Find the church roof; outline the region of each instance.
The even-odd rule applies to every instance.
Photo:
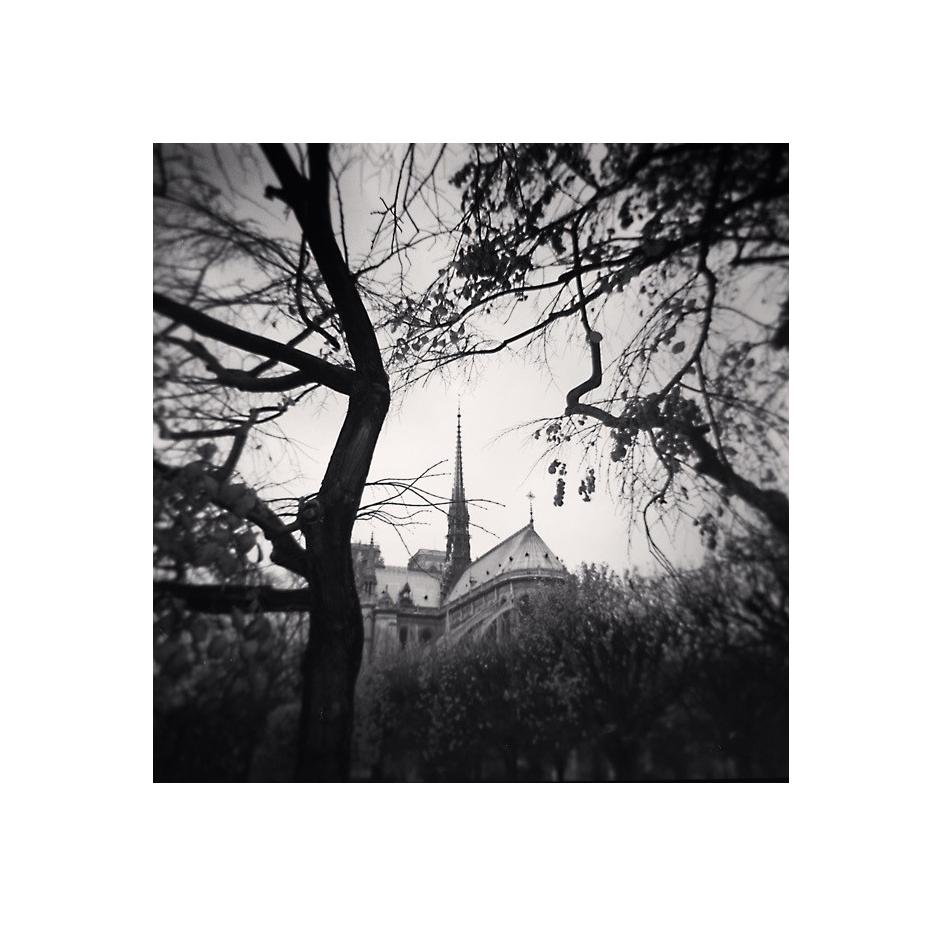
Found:
[[[566,573],[566,569],[530,523],[480,557],[463,571],[449,592],[445,603],[451,602],[463,596],[473,588],[485,583],[501,574],[512,572],[520,573],[553,572]]]
[[[412,569],[400,566],[385,566],[375,568],[377,594],[381,594],[387,587],[388,593],[395,602],[405,584],[409,584],[411,597],[415,606],[422,608],[440,606],[440,583],[439,578],[419,569]]]
[[[429,560],[436,561],[445,561],[446,557],[446,551],[437,549],[418,549],[411,557],[411,561],[425,561]]]
[[[446,563],[446,554],[445,550],[430,549],[420,549],[413,554],[408,561],[407,567],[411,569],[419,569],[424,570],[434,575],[441,576]]]

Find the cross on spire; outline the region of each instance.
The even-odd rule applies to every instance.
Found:
[[[527,499],[529,499],[529,525],[533,527],[534,526],[533,509],[532,501],[536,498],[533,492],[529,491],[526,495]]]

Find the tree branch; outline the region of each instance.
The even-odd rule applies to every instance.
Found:
[[[346,265],[333,233],[329,202],[330,168],[327,144],[310,144],[308,152],[310,179],[305,179],[294,165],[284,145],[260,144],[282,187],[281,197],[295,213],[335,306],[357,371],[363,374],[373,382],[388,384],[374,329],[357,289],[356,280]]]
[[[307,577],[307,564],[305,551],[292,535],[278,515],[257,498],[256,503],[245,513],[245,518],[259,527],[265,537],[272,545],[271,558],[273,562],[303,577]],[[172,479],[180,474],[181,469],[169,466],[154,459],[153,464],[154,473],[166,479]],[[231,511],[232,504],[218,492],[210,495],[210,500],[221,509]]]
[[[154,594],[184,600],[190,609],[198,612],[227,614],[235,610],[252,612],[307,611],[310,600],[310,592],[308,588],[292,589],[282,589],[266,586],[238,585],[205,585],[187,584],[174,581],[154,581]]]
[[[251,371],[247,371],[225,367],[199,342],[194,340],[188,341],[167,334],[162,340],[181,347],[205,364],[214,376],[219,385],[250,392],[283,392],[315,383],[312,377],[300,371],[277,377],[260,378],[253,375],[257,370],[273,365],[274,361],[269,361]]]
[[[357,387],[357,376],[354,371],[331,363],[282,343],[239,329],[186,306],[154,291],[153,298],[153,308],[161,314],[205,336],[225,343],[233,347],[293,366],[307,378],[294,385],[301,385],[306,382],[317,382],[345,395],[350,395]]]
[[[258,415],[258,410],[252,409],[247,421],[241,425],[237,432],[230,450],[222,466],[216,470],[215,475],[218,481],[226,481],[231,477],[244,450],[250,429],[256,422]]]
[[[717,452],[704,436],[702,429],[696,425],[680,429],[698,459],[694,468],[696,472],[716,481],[763,514],[780,534],[787,538],[789,530],[789,499],[783,492],[773,489],[760,488],[755,484],[739,475],[722,461]]]
[[[580,268],[580,255],[578,237],[576,227],[572,227],[571,232],[574,262],[575,277],[579,299],[582,322],[590,349],[592,365],[592,373],[589,378],[568,392],[566,399],[566,414],[571,414],[575,407],[580,405],[581,396],[585,393],[600,386],[602,381],[602,370],[600,345],[602,341],[602,336],[590,327],[587,311],[588,300],[584,292]]]

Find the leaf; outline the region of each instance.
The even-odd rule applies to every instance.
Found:
[[[685,347],[685,341],[679,341],[672,346],[671,350],[673,354],[680,353]]]
[[[217,634],[210,642],[207,648],[207,655],[211,658],[217,659],[223,656],[227,648],[227,640],[223,637]]]
[[[154,660],[160,665],[164,665],[174,654],[178,648],[178,644],[169,640],[155,647],[154,652]]]
[[[180,647],[162,668],[163,672],[170,678],[177,678],[185,674],[191,668],[191,661],[185,647]]]

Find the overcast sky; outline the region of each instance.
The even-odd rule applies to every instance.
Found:
[[[588,504],[578,496],[583,449],[546,455],[543,441],[533,439],[537,421],[561,415],[568,390],[588,377],[590,364],[584,339],[558,326],[540,351],[512,349],[475,359],[474,366],[445,371],[394,396],[373,460],[370,479],[413,477],[443,461],[426,486],[448,498],[452,483],[457,403],[462,405],[465,487],[468,500],[498,501],[494,504],[470,504],[471,528],[471,549],[474,559],[528,522],[528,492],[534,492],[535,527],[556,555],[572,570],[582,562],[606,563],[616,569],[656,570],[642,529],[630,530],[627,503],[610,485],[606,444],[602,461],[593,450],[583,467],[595,466],[598,476],[597,491]],[[269,497],[300,496],[317,490],[343,417],[345,400],[328,391],[318,391],[315,397],[284,415],[278,423],[292,445],[267,441],[240,464],[245,478]],[[375,170],[365,160],[353,159],[340,180],[347,244],[352,258],[367,253],[384,197],[391,202],[389,167]],[[405,564],[410,554],[421,548],[445,549],[446,516],[433,510],[414,525],[394,529],[383,523],[358,522],[354,538],[365,542],[373,534],[388,564]],[[231,180],[253,199],[240,209],[281,233],[297,236],[293,220],[288,230],[281,204],[260,198],[269,171],[260,158],[256,165],[240,165],[233,152],[221,151]],[[698,562],[703,550],[691,521],[683,520],[670,530],[655,528],[657,543],[676,564]],[[411,250],[407,282],[422,290],[447,261],[442,242]],[[606,368],[623,347],[637,316],[628,293],[623,317],[610,310],[602,351]],[[538,314],[530,299],[513,307],[511,323],[496,314],[479,322],[484,328],[518,327]],[[555,456],[568,460],[564,506],[553,506],[556,479],[546,469]],[[332,155],[335,168],[360,150],[338,147]],[[457,190],[443,184],[440,207],[447,211],[449,199],[458,200]],[[411,210],[421,228],[425,227],[424,207],[417,201]],[[427,147],[417,159],[430,158],[439,147]],[[377,498],[369,487],[363,502]],[[392,261],[389,274],[398,272]]]
[[[581,450],[570,453],[564,506],[553,506],[556,479],[547,473],[548,462],[561,454],[545,455],[545,445],[533,438],[534,421],[562,414],[567,391],[589,376],[589,358],[583,340],[569,340],[562,328],[542,351],[542,365],[534,352],[507,351],[498,355],[477,358],[471,378],[461,370],[447,371],[394,397],[373,461],[370,479],[416,476],[441,460],[440,474],[427,485],[448,498],[452,482],[457,402],[462,408],[465,491],[469,499],[497,500],[500,504],[470,505],[471,521],[482,528],[471,529],[471,549],[474,559],[528,522],[528,492],[534,492],[535,527],[563,562],[572,570],[582,562],[604,562],[617,569],[656,570],[641,529],[630,534],[626,501],[609,488],[607,478],[608,456],[599,464],[593,451],[585,467],[595,466],[599,477],[597,491],[588,504],[578,496]],[[343,400],[330,396],[317,421],[306,406],[281,420],[288,435],[308,446],[298,459],[299,478],[288,486],[295,493],[310,492],[319,481],[343,415]],[[340,180],[347,243],[352,256],[367,250],[384,194],[390,203],[389,178],[356,160]],[[432,511],[418,525],[395,530],[380,522],[356,524],[355,538],[367,542],[373,532],[388,564],[403,564],[419,548],[446,548],[446,516]],[[672,534],[657,530],[659,545],[679,564],[697,561],[703,551],[690,521],[682,521]],[[424,287],[446,261],[441,245],[413,250],[408,280],[416,287]],[[603,348],[605,364],[621,350],[622,327],[608,331]],[[421,228],[425,226],[423,206],[416,202],[412,210]],[[516,314],[526,317],[537,313],[524,302]],[[441,194],[458,199],[457,190],[443,185]],[[347,153],[339,148],[332,156],[336,167]],[[439,147],[426,147],[427,157]],[[374,499],[369,488],[364,502]]]

